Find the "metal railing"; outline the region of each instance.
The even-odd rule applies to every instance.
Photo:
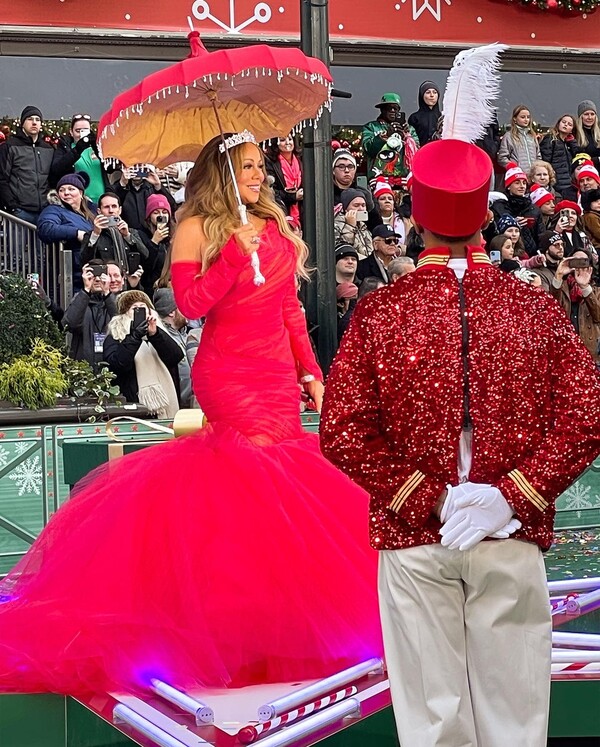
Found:
[[[73,264],[72,251],[66,248],[63,242],[44,243],[39,239],[36,226],[15,216],[0,210],[0,272],[10,272],[22,275],[25,279],[31,273],[38,273],[40,284],[51,299],[64,309],[73,297]]]

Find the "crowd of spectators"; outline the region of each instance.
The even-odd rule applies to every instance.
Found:
[[[176,163],[160,171],[150,164],[116,170],[106,169],[98,153],[90,115],[76,114],[67,133],[54,142],[44,135],[42,112],[30,105],[21,113],[19,129],[0,143],[0,208],[36,226],[40,237],[45,242],[62,241],[72,250],[75,294],[67,309],[61,309],[37,287],[57,322],[65,328],[70,355],[95,367],[107,361],[128,400],[144,402],[157,414],[171,413],[174,406],[195,406],[190,383],[190,370],[202,330],[202,320],[188,320],[178,311],[170,285],[170,245],[175,227],[176,211],[185,198],[185,180],[192,163]],[[496,268],[555,296],[596,361],[600,361],[600,289],[598,285],[598,251],[600,247],[600,128],[595,102],[584,100],[575,114],[562,114],[543,137],[536,133],[528,106],[516,106],[504,135],[495,121],[478,144],[492,157],[496,174],[490,186],[489,223],[484,231],[487,252]],[[406,117],[399,93],[384,93],[375,105],[379,116],[362,127],[361,150],[335,145],[332,161],[332,178],[338,334],[340,340],[361,297],[386,283],[399,282],[416,268],[422,245],[418,228],[411,220],[411,161],[419,147],[440,136],[443,120],[438,86],[427,80],[419,87],[416,111]],[[265,143],[265,166],[268,181],[293,230],[302,235],[304,189],[300,144],[291,135]]]

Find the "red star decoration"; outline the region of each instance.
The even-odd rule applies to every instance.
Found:
[[[82,428],[78,428],[76,432],[78,436],[83,434],[83,430]]]
[[[37,430],[36,433],[36,437],[41,437],[42,433],[41,430]]]
[[[138,427],[137,425],[133,425],[131,429],[132,432],[136,432],[138,431]]]
[[[0,434],[0,438],[4,438],[5,437],[5,433],[3,432],[1,433]]]
[[[47,476],[51,478],[52,476],[53,478],[53,472],[51,471],[50,470],[47,474]]]
[[[24,433],[23,431],[19,431],[17,434],[18,438],[23,438],[25,434]]]
[[[115,433],[118,433],[120,429],[119,428],[118,426],[113,429]]]
[[[95,429],[95,433],[99,434],[100,432],[101,434],[101,428],[97,427]]]
[[[57,428],[57,434],[58,436],[62,436],[64,434],[64,430],[59,428],[58,430]]]
[[[48,451],[47,454],[48,457],[51,457],[53,453],[51,452],[53,451]]]

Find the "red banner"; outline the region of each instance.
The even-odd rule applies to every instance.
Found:
[[[331,36],[335,38],[422,42],[478,44],[499,41],[510,45],[529,46],[568,47],[580,49],[600,49],[600,13],[570,15],[524,7],[517,2],[509,3],[504,0],[380,0],[376,3],[371,0],[330,0],[329,7]],[[235,37],[299,37],[299,0],[170,0],[166,3],[147,0],[115,0],[101,4],[80,0],[31,0],[27,2],[4,3],[2,25],[8,25],[86,29],[116,29],[135,34],[135,30],[172,32],[188,32],[188,16],[200,32],[209,36],[224,34]]]

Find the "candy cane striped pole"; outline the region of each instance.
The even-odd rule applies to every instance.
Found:
[[[280,727],[295,721],[316,711],[320,710],[343,700],[356,694],[358,689],[354,686],[350,686],[335,693],[317,700],[274,718],[268,721],[254,725],[248,725],[244,727],[239,731],[237,736],[239,741],[243,744],[249,744],[257,740],[259,736],[267,732],[271,732]]]

